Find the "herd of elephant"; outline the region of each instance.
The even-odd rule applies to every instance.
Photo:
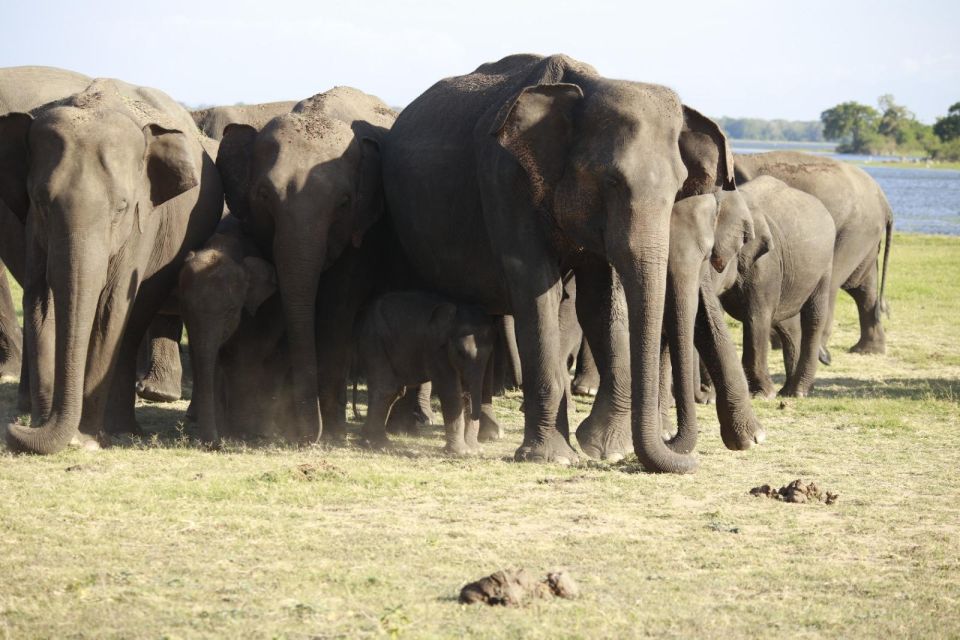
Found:
[[[345,439],[348,382],[362,376],[368,384],[368,410],[360,436],[365,446],[383,447],[388,425],[408,430],[429,411],[430,388],[440,398],[448,453],[467,454],[502,434],[491,405],[498,387],[521,384],[525,432],[516,460],[575,463],[569,421],[574,390],[595,396],[590,413],[574,431],[582,455],[613,461],[634,451],[646,470],[691,473],[698,430],[695,402],[714,401],[725,447],[747,449],[766,437],[751,407],[751,397],[777,394],[766,363],[772,338],[781,342],[787,371],[781,395],[808,395],[820,360],[829,364],[828,343],[838,289],[848,291],[858,306],[861,336],[853,351],[881,354],[885,348],[881,318],[892,225],[891,208],[879,187],[863,170],[827,158],[785,151],[735,157],[722,130],[664,86],[605,78],[590,66],[566,56],[513,55],[434,84],[399,113],[357,88],[337,87],[301,101],[190,111],[160,91],[43,66],[0,69],[0,258],[23,289],[23,344],[5,274],[0,269],[0,368],[20,380],[20,404],[32,423],[7,425],[6,444],[14,451],[50,454],[73,444],[92,447],[122,432],[138,433],[134,394],[157,400],[179,397],[179,334],[187,329],[193,376],[191,416],[198,424],[200,441],[215,448],[223,436],[281,436],[298,443]],[[724,311],[744,323],[742,363],[727,329]],[[581,377],[572,385],[572,362]]]

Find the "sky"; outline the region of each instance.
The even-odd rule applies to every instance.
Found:
[[[467,73],[481,64],[515,52],[564,53],[593,65],[605,76],[665,84],[678,92],[684,102],[711,116],[815,120],[824,109],[849,100],[875,105],[879,95],[890,94],[929,124],[960,99],[960,0],[898,2],[889,0],[806,0],[802,2],[739,0],[720,2],[569,0],[542,1],[344,0],[337,2],[300,0],[119,2],[114,0],[10,0],[3,9],[0,27],[0,66],[49,65],[159,88],[188,105],[250,103],[304,98],[337,85],[350,85],[376,95],[393,106],[404,106],[440,78]]]

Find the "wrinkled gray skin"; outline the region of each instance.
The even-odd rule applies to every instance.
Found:
[[[434,290],[479,303],[491,314],[513,314],[524,377],[525,432],[516,460],[572,462],[578,459],[567,439],[567,375],[561,355],[558,311],[562,293],[562,274],[573,267],[578,283],[577,309],[601,311],[583,327],[591,342],[608,354],[630,354],[607,368],[618,371],[599,392],[590,423],[578,430],[578,441],[592,456],[613,459],[627,453],[632,425],[634,449],[644,466],[651,471],[690,472],[697,466],[694,457],[670,451],[661,438],[658,406],[660,338],[665,287],[670,213],[675,198],[689,188],[694,194],[719,184],[733,188],[732,161],[727,150],[687,147],[691,154],[682,155],[680,136],[704,125],[715,133],[710,140],[723,138],[716,125],[691,109],[684,109],[675,93],[661,86],[603,78],[590,66],[565,56],[514,55],[482,66],[472,73],[440,81],[402,110],[384,148],[384,184],[388,205],[404,249],[420,275]],[[630,346],[622,349],[609,347],[613,341]]]
[[[277,102],[247,105],[219,106],[196,110],[190,112],[199,129],[212,139],[220,140],[227,125],[232,124],[246,124],[258,129],[266,125],[272,118],[290,112],[296,105],[297,101],[282,101]]]
[[[22,361],[22,332],[17,319],[14,303],[7,276],[5,265],[0,261],[0,381],[7,382],[15,380],[20,376]]]
[[[716,287],[725,310],[743,323],[743,365],[752,393],[772,399],[776,392],[768,370],[769,335],[775,329],[783,342],[787,379],[780,393],[786,396],[806,396],[813,387],[819,352],[831,299],[837,296],[832,284],[835,229],[832,217],[818,199],[769,176],[760,176],[739,188],[753,216],[755,225],[763,230],[756,240],[747,244],[740,253],[737,261],[715,277]],[[763,236],[768,234],[771,239],[766,247]],[[798,342],[793,339],[798,334],[802,337]]]
[[[850,350],[857,353],[885,353],[885,339],[880,316],[887,306],[883,297],[893,224],[892,210],[881,188],[865,171],[848,163],[828,158],[796,152],[778,151],[760,154],[735,155],[736,182],[742,185],[760,175],[770,175],[819,199],[833,218],[836,229],[831,288],[846,290],[857,303],[860,326],[860,339]],[[824,332],[822,360],[828,365],[830,360],[828,347],[836,295],[830,301]],[[885,244],[882,273],[878,271],[878,257],[881,241]],[[794,343],[800,335],[794,335]]]
[[[189,253],[179,276],[180,309],[188,332],[193,373],[193,405],[202,443],[217,447],[223,435],[295,436],[285,431],[291,400],[288,389],[290,370],[282,311],[273,266],[261,258],[251,241],[243,237],[239,221],[227,215],[201,250]]]
[[[211,234],[222,211],[222,186],[212,159],[204,152],[192,120],[186,110],[162,92],[113,80],[94,80],[88,88],[64,100],[24,113],[10,113],[0,117],[0,155],[4,158],[0,197],[12,212],[27,223],[24,297],[27,353],[36,370],[31,370],[33,427],[8,426],[8,444],[17,451],[56,453],[77,438],[91,443],[108,428],[107,421],[132,419],[137,346],[149,323],[172,288],[184,256]]]
[[[361,367],[367,374],[369,410],[361,434],[364,444],[373,447],[384,447],[388,442],[385,426],[392,405],[404,392],[405,387],[431,381],[441,403],[446,435],[445,452],[456,455],[475,453],[481,449],[478,440],[485,371],[493,349],[495,330],[493,320],[480,308],[470,305],[457,305],[440,296],[418,292],[392,292],[376,298],[358,320],[357,349]],[[465,393],[471,398],[465,421]]]
[[[151,323],[147,333],[139,348],[138,357],[136,392],[140,398],[153,402],[172,402],[180,399],[182,394],[182,365],[180,355],[180,343],[183,331],[183,323],[179,313],[179,305],[175,296],[173,301],[168,301],[165,305],[177,302],[177,307],[171,312],[161,311]]]
[[[321,406],[332,424],[328,435],[341,438],[346,426],[342,401],[350,363],[349,336],[343,336],[346,352],[338,357],[337,365],[322,360],[317,343],[317,317],[329,311],[317,308],[321,274],[335,264],[348,245],[360,246],[365,234],[383,212],[379,143],[395,118],[394,112],[377,98],[348,87],[338,87],[299,102],[290,113],[273,118],[260,131],[248,125],[229,125],[224,131],[217,162],[224,182],[228,207],[244,224],[244,228],[276,267],[294,373],[295,425],[303,442],[315,442],[321,431]]]

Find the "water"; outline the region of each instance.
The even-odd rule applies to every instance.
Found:
[[[859,165],[877,181],[885,193],[894,211],[895,229],[902,232],[960,235],[960,171],[919,168],[903,168],[887,167],[880,164]],[[865,162],[880,162],[893,158],[836,154],[832,143],[808,143],[732,140],[734,153],[755,153],[781,149],[800,150],[822,154],[842,160],[851,160]]]

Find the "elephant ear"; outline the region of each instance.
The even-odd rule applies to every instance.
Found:
[[[191,148],[188,137],[180,130],[168,129],[156,124],[148,124],[143,129],[146,146],[144,160],[144,175],[147,182],[147,187],[153,207],[157,207],[177,196],[199,185],[200,173],[195,161],[195,150]]]
[[[361,159],[354,204],[354,223],[351,235],[351,240],[354,247],[359,247],[364,235],[383,213],[384,209],[384,197],[380,149],[379,142],[369,137],[364,137],[360,139],[361,151]]]
[[[754,213],[752,217],[753,221],[754,237],[751,241],[745,244],[740,254],[740,259],[742,263],[751,264],[774,248],[775,244],[771,231],[765,216],[761,214]]]
[[[248,277],[248,285],[245,299],[244,307],[251,316],[255,315],[260,306],[276,292],[278,287],[275,268],[268,262],[258,257],[248,256],[243,259],[243,267]]]
[[[227,206],[237,218],[244,219],[249,217],[250,165],[253,147],[258,131],[250,125],[233,123],[224,128],[219,147],[216,164],[221,176]]]
[[[507,151],[517,160],[529,177],[534,204],[539,206],[562,175],[574,134],[573,111],[583,98],[582,88],[570,83],[537,84],[522,89],[514,100],[502,108],[489,131]]]
[[[736,190],[733,155],[728,141],[724,133],[715,122],[690,107],[683,105],[684,124],[679,139],[681,157],[688,171],[688,176],[677,199],[714,192],[718,189],[727,190]]]
[[[33,119],[31,115],[24,113],[8,113],[0,117],[0,198],[21,221],[25,221],[30,204],[27,182],[29,156],[27,138]]]

